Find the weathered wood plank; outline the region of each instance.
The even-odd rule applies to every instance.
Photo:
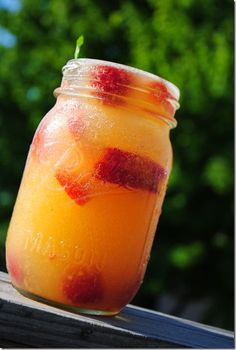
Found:
[[[11,285],[7,274],[0,272],[0,346],[13,343],[18,344],[22,347],[59,348],[77,348],[81,347],[88,348],[164,348],[234,348],[234,337],[232,332],[227,331],[156,312],[136,307],[129,305],[118,315],[114,317],[96,317],[84,316],[60,309],[38,302],[31,300],[20,295]]]

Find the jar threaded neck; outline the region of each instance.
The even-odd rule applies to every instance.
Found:
[[[162,119],[168,123],[172,129],[177,123],[174,117],[175,112],[179,107],[178,98],[179,100],[179,91],[177,87],[171,83],[153,74],[134,68],[116,63],[92,59],[74,59],[69,61],[62,69],[63,75],[61,86],[55,90],[55,95],[63,94],[76,96],[92,97],[98,99],[104,104],[115,107],[133,106]]]

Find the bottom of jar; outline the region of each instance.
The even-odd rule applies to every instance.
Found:
[[[84,314],[98,316],[113,316],[117,315],[120,311],[110,311],[91,309],[81,308],[76,306],[68,305],[46,299],[42,297],[32,293],[19,288],[13,285],[14,288],[23,296],[36,301],[39,302],[61,309],[75,313],[80,314]]]

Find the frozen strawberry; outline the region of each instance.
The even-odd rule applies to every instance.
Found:
[[[47,160],[53,152],[50,146],[52,144],[53,138],[52,136],[53,134],[50,129],[50,125],[47,119],[43,119],[39,125],[36,131],[31,145],[31,149],[32,155],[38,159],[39,160],[43,162]]]
[[[36,131],[31,145],[31,151],[34,156],[36,156],[38,155],[40,151],[44,141],[45,125],[44,121],[42,121]]]
[[[116,184],[121,186],[144,190],[155,193],[158,191],[158,183],[168,175],[165,169],[150,159],[146,157],[142,157],[134,153],[123,151],[119,149],[115,148],[107,148],[102,158],[95,166],[95,174],[96,178],[101,180],[105,182]]]
[[[23,278],[23,272],[20,266],[15,257],[11,256],[8,256],[7,261],[7,269],[12,279],[18,284],[22,282]]]
[[[88,182],[84,180],[83,181],[78,179],[78,177],[74,174],[64,170],[60,170],[55,174],[56,178],[60,184],[64,189],[68,196],[78,204],[80,205],[84,205],[88,200],[88,196],[89,192],[88,193],[89,182]]]
[[[79,141],[84,132],[85,127],[85,123],[83,117],[83,115],[77,115],[79,116],[70,117],[68,120],[68,126],[71,133],[74,137],[76,141]]]
[[[70,133],[72,134],[76,141],[79,141],[83,135],[86,129],[86,121],[88,118],[87,113],[82,109],[80,104],[78,102],[72,101],[71,103],[66,105],[65,110],[66,115],[68,116],[67,123]]]
[[[175,111],[175,109],[171,103],[170,100],[176,100],[176,99],[169,91],[166,86],[164,82],[160,81],[158,81],[151,84],[151,89],[152,87],[153,91],[151,94],[151,95],[154,100],[159,102],[164,105],[167,110],[171,115],[171,116],[174,115]]]
[[[158,81],[151,84],[152,89],[156,90],[153,92],[153,96],[161,100],[172,99],[176,100],[176,99],[170,92],[166,86],[164,82],[160,81]]]
[[[96,92],[93,93],[104,101],[109,104],[119,104],[123,102],[121,96],[125,96],[128,91],[128,86],[130,85],[131,79],[130,75],[124,70],[120,68],[109,66],[104,65],[96,66],[91,76],[91,80],[90,82],[92,87],[96,88]]]
[[[32,155],[42,162],[51,161],[55,162],[57,158],[59,159],[66,150],[72,141],[71,133],[75,139],[79,140],[85,129],[85,113],[81,109],[79,105],[75,103],[68,103],[59,108],[60,107],[55,107],[48,113],[47,117],[43,119],[36,131],[32,142],[31,149]]]
[[[76,304],[82,304],[98,302],[102,299],[104,292],[102,280],[101,273],[92,267],[88,268],[81,268],[79,265],[69,271],[63,282],[63,294],[71,301]]]

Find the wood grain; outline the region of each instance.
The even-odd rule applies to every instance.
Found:
[[[15,290],[11,285],[7,274],[0,272],[0,347],[17,347],[62,348],[171,348],[234,348],[234,337],[232,332],[212,327],[182,319],[161,313],[129,305],[119,315],[112,317],[100,317],[84,316],[40,303],[24,297]]]

